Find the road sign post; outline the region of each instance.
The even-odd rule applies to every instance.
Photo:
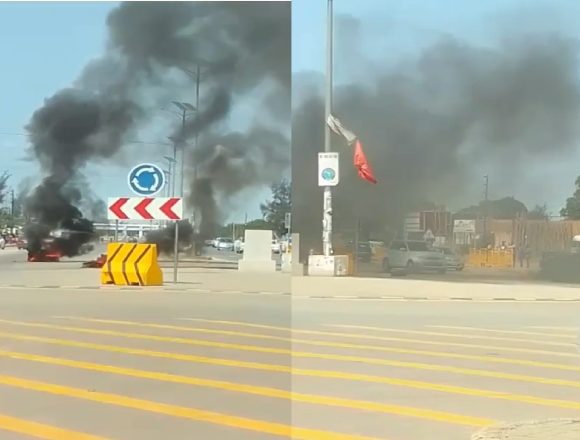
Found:
[[[160,192],[165,187],[165,174],[159,166],[148,163],[144,163],[136,166],[128,173],[128,184],[130,189],[136,194],[140,196],[152,196]]]
[[[119,197],[108,199],[108,220],[115,220],[117,225],[120,220],[169,220],[175,222],[174,249],[174,283],[177,283],[178,275],[178,255],[179,247],[178,243],[179,237],[179,221],[183,219],[183,209],[182,198],[172,197],[168,198],[164,197]]]
[[[178,197],[119,197],[108,199],[108,220],[165,220],[178,221],[183,219],[183,210],[182,199]]]
[[[318,154],[318,183],[320,187],[324,187],[323,222],[323,255],[330,256],[332,252],[332,204],[331,187],[338,185],[339,181],[339,153],[333,152],[324,152]]]
[[[179,222],[175,220],[174,248],[174,273],[173,280],[174,284],[177,284],[178,278],[178,256],[179,248],[178,244],[179,236]]]

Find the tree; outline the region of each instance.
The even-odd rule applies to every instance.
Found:
[[[528,212],[527,218],[531,220],[548,220],[549,216],[548,209],[546,204],[542,205],[536,205],[533,209]]]
[[[580,176],[578,176],[575,182],[576,189],[572,197],[569,197],[566,202],[566,206],[560,211],[561,216],[573,220],[580,220]]]
[[[3,204],[6,200],[6,199],[8,192],[8,179],[10,178],[10,174],[6,171],[4,173],[0,175],[0,204]]]
[[[512,197],[506,197],[501,199],[492,201],[482,202],[478,205],[471,206],[461,210],[455,214],[455,219],[475,219],[484,215],[490,218],[501,219],[513,219],[522,214],[526,214],[528,212],[526,207],[523,203]]]
[[[285,215],[291,212],[291,185],[289,181],[284,180],[278,184],[271,185],[272,199],[264,203],[260,206],[264,220],[268,223],[274,232],[279,236],[284,235],[287,231],[285,225]]]

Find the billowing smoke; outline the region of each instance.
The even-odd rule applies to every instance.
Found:
[[[175,234],[176,224],[178,228],[178,242],[180,246],[191,245],[194,241],[194,233],[193,228],[189,222],[185,221],[181,221],[176,223],[172,223],[166,228],[148,233],[146,237],[148,243],[155,243],[159,254],[174,254]]]
[[[578,77],[578,41],[550,34],[505,38],[495,47],[478,47],[450,38],[442,38],[424,49],[417,57],[393,66],[393,61],[386,52],[382,69],[367,78],[335,87],[333,112],[360,137],[380,184],[373,186],[358,179],[352,163],[352,152],[341,139],[333,136],[333,150],[341,152],[341,182],[334,192],[334,226],[337,231],[354,230],[357,217],[379,236],[385,236],[386,229],[399,229],[404,214],[415,209],[433,208],[433,204],[460,207],[478,203],[483,190],[483,174],[493,171],[495,191],[512,196],[517,184],[534,182],[530,165],[570,154],[577,147],[580,92]],[[293,206],[295,230],[302,233],[307,242],[300,248],[319,247],[321,240],[322,192],[317,187],[317,153],[323,145],[324,111],[321,89],[305,98],[294,112],[292,140],[293,144]]]
[[[280,180],[281,174],[289,167],[288,140],[282,133],[263,127],[255,126],[246,133],[231,133],[224,136],[210,135],[205,138],[203,146],[196,152],[196,156],[200,170],[197,180],[193,182],[193,188],[189,199],[192,205],[200,208],[202,219],[199,234],[202,239],[207,239],[215,233],[215,227],[222,222],[224,211],[219,209],[220,206],[227,206],[229,198],[238,193],[245,188],[269,184]]]
[[[176,128],[174,134],[188,150],[185,156],[198,163],[209,163],[203,151],[214,148],[210,143],[218,132],[224,139],[222,145],[251,172],[258,175],[251,178],[237,178],[237,191],[253,185],[269,184],[274,173],[259,167],[264,155],[254,160],[243,155],[255,153],[254,129],[240,135],[249,144],[241,145],[239,135],[231,135],[233,144],[228,144],[228,118],[238,102],[262,90],[269,90],[262,106],[254,110],[253,118],[259,120],[264,115],[275,115],[274,123],[266,123],[265,131],[271,130],[272,147],[281,149],[275,156],[282,154],[280,121],[285,113],[287,126],[290,104],[290,2],[131,2],[123,3],[112,11],[107,20],[109,34],[106,52],[88,64],[71,87],[53,94],[34,114],[27,128],[32,144],[31,151],[42,167],[46,179],[31,194],[26,203],[28,212],[42,227],[30,229],[29,239],[38,241],[54,228],[85,228],[87,224],[80,209],[93,219],[102,216],[102,204],[86,191],[82,173],[87,164],[117,159],[126,148],[127,139],[152,120],[162,107],[174,100],[193,101],[195,88],[194,80],[186,72],[201,64],[203,73],[200,106],[195,118],[190,118],[185,127]],[[194,185],[198,194],[206,187],[210,192],[201,196],[201,200],[212,199],[215,212],[222,212],[215,199],[222,190],[232,193],[218,165],[208,172],[198,165],[202,184]],[[289,167],[289,142],[285,140],[286,160],[273,163],[279,174]],[[202,154],[192,153],[189,141],[195,136],[199,137]],[[217,215],[207,211],[204,201],[199,207],[209,221]],[[66,244],[72,255],[79,250]],[[258,148],[270,148],[261,144]]]

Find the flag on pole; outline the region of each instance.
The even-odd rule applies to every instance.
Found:
[[[328,125],[331,130],[338,135],[343,137],[350,146],[358,138],[355,134],[345,128],[339,119],[330,114],[328,117],[327,122]]]
[[[360,178],[376,185],[377,181],[371,167],[362,148],[361,142],[357,139],[355,142],[354,157],[354,164]]]
[[[330,114],[327,120],[327,124],[332,131],[338,135],[343,137],[351,147],[355,143],[354,152],[354,165],[357,170],[359,177],[371,183],[376,184],[377,182],[371,167],[364,153],[361,142],[355,134],[349,130],[345,128],[339,119]]]

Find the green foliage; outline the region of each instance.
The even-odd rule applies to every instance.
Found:
[[[570,197],[567,199],[565,207],[560,211],[561,216],[565,217],[572,220],[580,220],[580,176],[578,176],[575,182],[576,189],[572,197]]]
[[[283,236],[287,231],[285,224],[285,217],[286,213],[290,213],[292,208],[291,201],[291,183],[285,179],[281,183],[272,185],[271,189],[273,198],[260,206],[264,219],[277,236]]]
[[[455,219],[476,219],[485,215],[490,218],[501,219],[513,219],[522,214],[527,214],[528,211],[525,205],[521,202],[512,197],[508,197],[497,200],[482,202],[478,205],[471,206],[461,210],[455,214]]]
[[[0,204],[2,204],[7,200],[8,192],[9,194],[8,185],[8,179],[10,178],[10,174],[6,171],[1,175],[0,176]]]
[[[546,204],[542,205],[536,205],[533,209],[528,212],[527,218],[531,220],[548,220],[549,216],[548,209]]]

